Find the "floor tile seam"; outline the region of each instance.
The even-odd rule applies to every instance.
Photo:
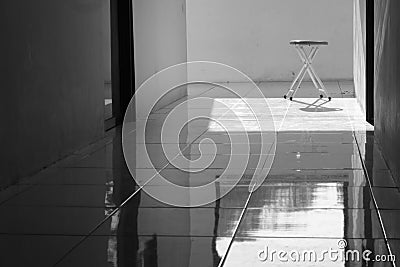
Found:
[[[340,93],[343,97],[344,93],[341,87],[340,81],[337,81],[338,86],[340,91]]]
[[[94,170],[92,171],[98,170],[98,171],[102,170],[106,171],[106,170],[110,171],[117,170],[124,170],[126,169],[124,166],[112,167],[93,166],[88,166],[89,165],[85,166],[74,166],[60,167],[56,168],[60,171],[70,169],[83,169]]]
[[[109,167],[94,167],[78,166],[62,166],[58,167],[51,167],[51,170],[55,171],[59,171],[61,169],[69,169],[73,170],[82,169],[89,169],[87,170],[99,169],[110,170],[117,169],[119,168]]]
[[[171,109],[171,110],[175,108],[178,105],[184,102],[179,103],[177,102],[181,101],[181,100],[186,98],[187,100],[188,96],[189,95],[185,95],[183,96],[182,96],[172,102],[167,104],[164,106],[163,106],[156,110],[156,111],[162,109]],[[176,103],[178,104],[176,105],[175,106],[171,108],[167,108],[167,107],[172,105],[173,104]],[[145,120],[149,119],[147,118],[143,119]]]
[[[191,99],[195,98],[200,97],[207,92],[208,92],[213,89],[217,87],[217,85],[213,84],[212,83],[212,87],[201,93],[196,95],[190,95],[188,96],[192,98],[189,99]]]
[[[106,147],[114,142],[115,141],[111,140],[110,141],[90,152],[89,153],[77,154],[71,154],[74,155],[81,157],[78,159],[84,159],[88,157],[101,150],[102,149],[106,148]],[[131,132],[135,131],[137,130],[134,130]]]
[[[27,188],[22,190],[19,192],[15,194],[14,194],[11,196],[0,202],[0,208],[6,203],[18,196],[30,190],[35,186],[33,185],[27,185]],[[0,192],[1,194],[1,190]]]

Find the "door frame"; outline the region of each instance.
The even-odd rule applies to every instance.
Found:
[[[366,61],[366,68],[365,73],[366,93],[366,121],[373,125],[374,125],[374,102],[375,98],[374,79],[374,72],[375,67],[374,58],[374,41],[375,43],[374,36],[374,0],[366,0]]]
[[[131,99],[135,92],[134,46],[133,15],[133,0],[110,0],[111,24],[111,67],[112,89],[112,100],[113,118],[109,119],[105,121],[105,129],[107,130],[116,126],[122,123],[126,109]],[[366,121],[374,125],[374,99],[375,101],[374,77],[374,0],[366,0],[366,67],[365,71],[366,97]]]
[[[122,123],[128,105],[135,91],[135,80],[134,57],[134,43],[133,20],[133,0],[110,0],[110,15],[111,19],[110,23],[111,27],[111,68],[112,90],[112,101],[113,117],[105,121],[105,130],[110,129]]]

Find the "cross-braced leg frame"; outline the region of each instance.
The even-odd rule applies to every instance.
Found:
[[[321,80],[316,73],[316,72],[312,65],[312,62],[316,55],[319,49],[319,46],[311,46],[309,53],[308,54],[306,50],[303,45],[295,45],[296,51],[298,52],[299,56],[303,62],[303,66],[293,81],[289,90],[284,96],[285,100],[288,96],[291,101],[299,88],[307,72],[308,73],[315,87],[318,91],[320,95],[320,98],[327,97],[329,101],[331,99],[324,85]]]

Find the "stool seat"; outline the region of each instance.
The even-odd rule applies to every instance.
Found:
[[[290,43],[292,45],[328,45],[328,43],[327,41],[317,40],[291,40]]]

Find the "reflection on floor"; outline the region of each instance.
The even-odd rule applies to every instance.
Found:
[[[198,143],[206,137],[216,142],[217,156],[208,168],[194,172],[179,170],[169,163],[162,151],[160,136],[160,128],[167,115],[180,101],[153,112],[147,125],[139,120],[131,134],[135,144],[144,143],[153,165],[169,180],[177,184],[196,186],[212,182],[224,172],[234,145],[237,154],[250,155],[250,160],[237,185],[222,198],[203,206],[190,208],[175,207],[156,200],[147,194],[146,187],[163,188],[153,181],[140,191],[125,164],[121,143],[121,128],[109,133],[106,138],[10,188],[0,193],[0,209],[3,215],[0,221],[0,266],[75,266],[347,266],[393,266],[390,261],[343,260],[342,252],[352,250],[363,251],[372,250],[371,259],[378,255],[389,257],[391,252],[400,258],[399,206],[400,194],[374,141],[373,128],[364,121],[355,99],[346,97],[339,84],[326,84],[335,98],[330,102],[311,98],[315,92],[303,88],[293,102],[277,98],[287,86],[283,83],[262,83],[257,93],[250,84],[230,84],[234,91],[241,91],[262,123],[257,126],[243,102],[222,89],[206,85],[194,85],[189,88],[190,95],[208,96],[216,100],[210,107],[188,107],[189,113],[198,108],[208,109],[209,114],[224,122],[225,130],[211,121],[194,122],[187,126],[186,136],[179,138],[183,156],[194,160],[200,156]],[[254,193],[249,193],[249,184],[257,168],[256,163],[262,155],[260,131],[273,132],[266,121],[275,120],[276,142],[275,158],[270,173]],[[135,167],[132,172],[139,179],[144,178],[152,167],[143,158],[144,152],[135,147],[133,155]],[[228,133],[239,135],[249,133],[250,144],[231,144]],[[234,172],[215,186],[217,193],[233,181],[229,178],[236,176]],[[300,260],[305,251],[312,251],[319,258],[307,260]],[[234,109],[241,119],[223,116],[226,109]],[[144,139],[137,134],[145,124],[149,128]],[[337,255],[324,254],[324,250],[337,250]],[[286,256],[275,254],[281,250],[287,252]],[[191,196],[176,196],[185,200]],[[265,107],[265,96],[270,109]]]

